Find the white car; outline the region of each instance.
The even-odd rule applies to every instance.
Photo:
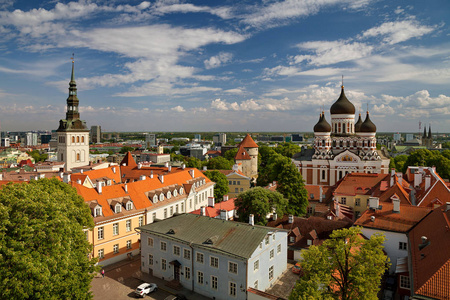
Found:
[[[139,285],[135,291],[135,294],[140,297],[144,297],[150,293],[156,291],[158,287],[157,286],[155,283],[144,283],[140,285]]]

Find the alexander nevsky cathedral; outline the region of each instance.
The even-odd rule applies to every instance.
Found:
[[[327,121],[324,111],[320,115],[319,120],[314,127],[314,149],[306,149],[294,157],[293,161],[299,169],[307,185],[333,185],[348,173],[356,172],[361,173],[388,173],[389,165],[390,160],[381,151],[376,149],[376,127],[369,117],[369,111],[367,111],[364,121],[362,122],[361,113],[355,123],[355,107],[347,98],[344,92],[344,86],[342,86],[341,93],[339,97],[330,108],[331,124]]]

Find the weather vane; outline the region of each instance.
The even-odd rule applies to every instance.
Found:
[[[343,84],[344,76],[342,74],[342,85],[340,86],[344,87],[344,82]]]
[[[72,57],[71,58],[73,64],[74,62],[74,53],[72,53]]]

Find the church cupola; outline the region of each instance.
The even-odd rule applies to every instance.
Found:
[[[367,111],[366,117],[365,121],[361,124],[360,131],[360,132],[369,133],[376,133],[376,126],[370,119],[369,115],[369,111]]]
[[[326,121],[325,116],[323,111],[320,116],[319,120],[315,126],[314,127],[314,132],[331,132],[331,125]]]
[[[354,127],[355,123],[355,108],[353,104],[349,101],[345,95],[344,91],[344,87],[342,84],[341,89],[341,93],[339,97],[330,108],[332,133],[335,136],[349,136],[355,133]]]
[[[348,100],[344,92],[344,86],[342,85],[341,89],[341,93],[339,98],[336,101],[331,107],[330,112],[333,115],[339,114],[348,115],[354,115],[355,113],[355,108],[353,104]]]
[[[357,121],[355,124],[355,133],[356,133],[360,132],[362,123],[363,123],[361,118],[361,114],[360,113]]]

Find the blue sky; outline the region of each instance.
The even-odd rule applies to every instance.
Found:
[[[342,74],[347,97],[364,113],[368,106],[373,120],[380,131],[418,131],[418,122],[432,124],[433,131],[450,132],[450,0],[424,1],[327,0],[279,1],[270,0],[218,1],[56,1],[26,1],[0,0],[0,118],[2,130],[57,129],[59,119],[64,117],[71,66],[70,56],[75,52],[75,70],[81,116],[90,125],[101,125],[105,131],[311,131],[323,107],[330,121],[329,108],[339,95]]]

